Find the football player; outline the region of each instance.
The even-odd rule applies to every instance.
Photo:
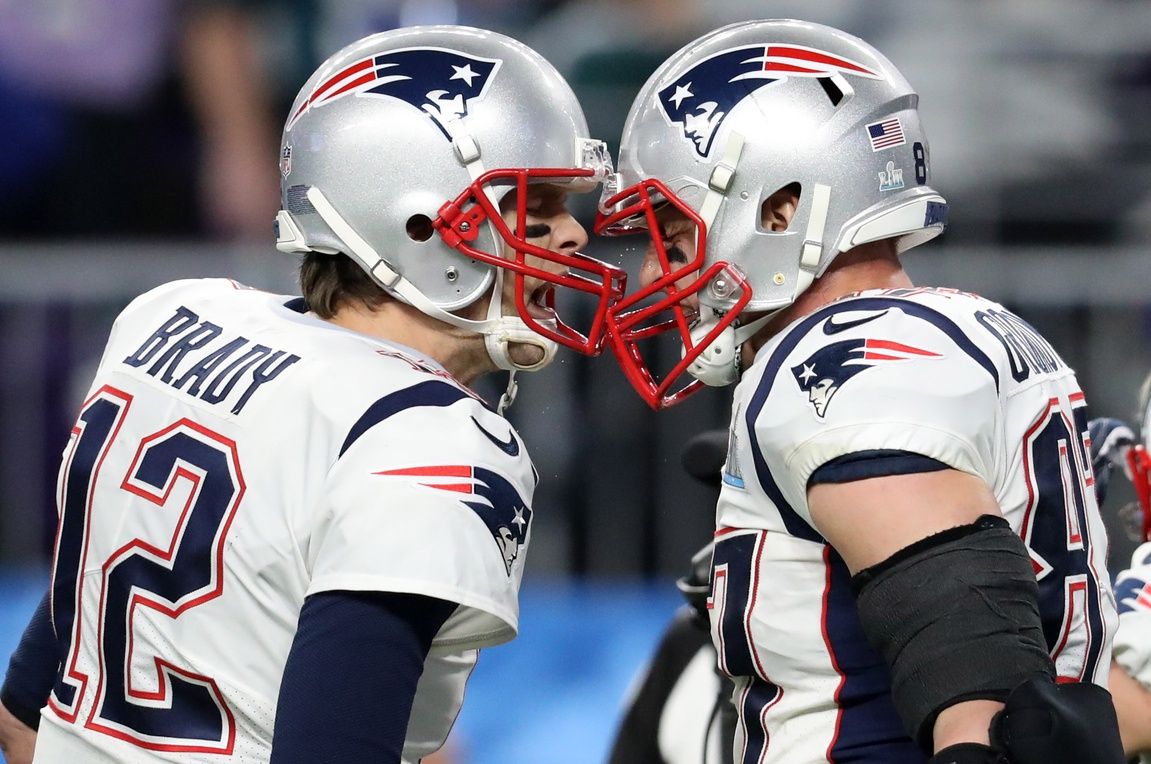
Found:
[[[867,43],[835,29],[791,19],[732,24],[691,42],[657,69],[634,101],[622,134],[618,176],[601,205],[598,233],[648,233],[639,289],[609,310],[609,342],[633,385],[654,409],[672,405],[700,387],[736,382],[729,446],[719,501],[709,608],[720,668],[735,679],[739,722],[733,748],[737,762],[936,762],[940,764],[1122,762],[1115,717],[1106,685],[1117,612],[1105,565],[1106,535],[1093,493],[1085,398],[1073,372],[1035,329],[999,304],[952,289],[915,288],[902,268],[900,255],[942,233],[948,205],[930,184],[930,157],[913,89],[892,63]],[[680,341],[680,360],[669,369],[657,367],[647,341],[670,335]]]
[[[299,300],[265,293],[222,279],[179,281],[133,300],[117,320],[63,456],[52,588],[12,661],[2,697],[7,711],[29,728],[39,725],[35,762],[415,762],[440,747],[453,723],[479,648],[507,641],[517,633],[519,587],[531,531],[536,473],[517,432],[470,389],[475,380],[493,370],[535,370],[548,365],[560,345],[593,355],[601,346],[604,312],[622,290],[623,272],[579,254],[588,235],[567,209],[567,193],[592,191],[611,169],[604,144],[588,137],[584,116],[569,86],[540,55],[504,35],[464,27],[411,27],[368,37],[333,55],[304,85],[286,121],[280,156],[283,210],[278,215],[278,249],[301,255]],[[587,300],[589,321],[574,327],[555,307],[559,288]]]
[[[1142,764],[1151,764],[1151,459],[1147,450],[1151,427],[1148,402],[1151,397],[1151,375],[1145,381],[1140,397],[1141,441],[1137,439],[1132,428],[1117,419],[1095,419],[1090,422],[1091,445],[1095,468],[1097,494],[1103,504],[1107,484],[1114,467],[1118,466],[1134,483],[1137,500],[1119,510],[1127,535],[1141,544],[1133,551],[1130,567],[1120,572],[1115,580],[1119,617],[1119,628],[1114,641],[1110,682],[1124,747],[1128,755],[1139,754]]]

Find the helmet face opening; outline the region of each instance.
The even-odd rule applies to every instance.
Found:
[[[675,386],[679,380],[715,339],[735,320],[751,298],[751,289],[739,271],[721,260],[705,268],[707,231],[705,222],[696,211],[660,180],[646,179],[603,200],[594,231],[607,237],[647,233],[658,274],[647,284],[615,303],[607,312],[608,342],[628,381],[650,407],[660,409],[680,403],[703,386],[697,379]],[[690,256],[669,247],[661,217],[669,212],[677,213],[688,223],[694,251]],[[701,321],[699,295],[705,288],[735,302],[732,309],[721,314],[705,307],[707,321]],[[679,339],[679,356],[674,363],[661,362],[657,341],[668,333]]]
[[[518,316],[533,331],[552,341],[586,355],[596,355],[603,349],[608,308],[622,297],[626,284],[626,273],[621,269],[578,252],[561,252],[531,243],[528,204],[529,183],[550,183],[580,190],[596,186],[598,170],[591,168],[518,168],[490,170],[484,173],[452,200],[443,205],[431,226],[447,246],[476,261],[505,269],[512,274],[514,302]],[[498,236],[497,246],[504,251],[487,252],[476,246],[482,232],[489,223]],[[581,302],[561,318],[556,307],[556,288],[564,288],[565,294]],[[495,200],[515,191],[514,223],[510,225]],[[502,295],[493,293],[492,300],[502,299]]]

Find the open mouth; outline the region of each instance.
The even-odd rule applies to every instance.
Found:
[[[534,318],[541,321],[554,321],[557,317],[554,307],[555,289],[553,285],[544,284],[532,291],[526,305],[527,312]]]

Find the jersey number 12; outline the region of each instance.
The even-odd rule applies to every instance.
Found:
[[[129,413],[133,396],[106,385],[84,404],[64,457],[59,488],[60,519],[53,570],[52,617],[63,660],[49,703],[58,717],[145,748],[175,752],[231,753],[235,740],[235,720],[214,680],[156,655],[145,669],[147,680],[142,682],[141,662],[134,660],[135,619],[148,610],[153,618],[178,619],[182,614],[219,596],[223,592],[222,557],[225,539],[245,489],[234,442],[184,417],[130,444],[136,451],[125,474],[101,474],[101,469]],[[158,544],[134,537],[101,559],[90,559],[91,536],[116,532],[103,524],[129,525],[132,512],[178,513],[171,537]],[[94,510],[93,499],[99,493],[122,492],[124,501]],[[96,676],[90,676],[76,664],[81,652],[96,657]],[[94,699],[84,721],[77,721],[88,693]],[[173,492],[181,481],[187,481],[187,489]]]

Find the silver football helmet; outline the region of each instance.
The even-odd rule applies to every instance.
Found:
[[[589,138],[584,115],[570,87],[548,62],[522,43],[490,31],[458,26],[425,26],[399,29],[369,36],[336,53],[311,76],[295,100],[284,129],[281,148],[282,208],[277,217],[277,247],[284,252],[344,253],[354,260],[389,294],[444,322],[484,334],[489,355],[500,369],[535,370],[550,362],[558,343],[591,355],[601,350],[606,309],[622,293],[624,272],[586,256],[543,249],[526,242],[524,201],[528,183],[557,183],[579,193],[594,190],[612,170],[605,144]],[[554,313],[555,287],[574,289],[595,303],[589,326],[577,331]],[[506,353],[508,341],[535,344],[545,350],[543,360],[529,367],[517,366]],[[515,278],[517,316],[503,316],[500,297],[504,278]],[[494,294],[484,320],[468,320],[454,313],[490,294]],[[518,223],[508,225],[499,212],[502,197],[518,189]],[[529,255],[563,265],[559,275],[529,264]],[[524,277],[545,280],[545,286],[524,295]],[[535,318],[526,308],[533,300],[555,318]]]
[[[793,303],[840,253],[867,242],[894,237],[901,252],[939,235],[945,224],[946,202],[929,184],[929,152],[917,111],[918,96],[897,69],[869,44],[834,28],[796,20],[764,20],[736,23],[706,34],[674,54],[651,76],[632,105],[622,134],[618,173],[605,188],[595,231],[606,236],[649,231],[664,273],[655,282],[624,298],[609,310],[609,341],[633,385],[655,409],[673,404],[704,384],[728,384],[738,377],[738,345],[761,327],[769,315]],[[687,263],[669,261],[655,214],[662,205],[673,205],[695,225],[696,256]],[[681,361],[660,381],[647,366],[636,343],[668,331],[678,331],[684,347]],[[774,191],[799,188],[799,203],[786,231],[767,230],[762,222],[762,207]],[[685,370],[697,379],[673,393],[670,387]],[[682,301],[698,294],[700,316],[684,309]],[[740,314],[767,314],[739,327]],[[652,324],[656,314],[671,309],[673,319]]]

